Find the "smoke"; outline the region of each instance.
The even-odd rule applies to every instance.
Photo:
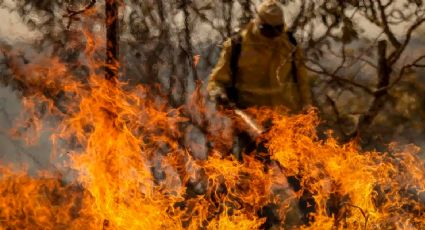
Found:
[[[41,135],[40,140],[32,145],[27,145],[22,139],[11,136],[11,131],[23,111],[21,105],[21,101],[10,87],[0,87],[0,147],[1,145],[0,154],[0,160],[3,164],[26,165],[28,168],[30,174],[34,174],[36,171],[51,169],[51,164],[49,155],[51,143],[49,139],[50,135],[48,131],[44,131]]]
[[[40,34],[33,30],[30,30],[23,22],[19,15],[15,12],[11,12],[4,8],[0,8],[0,19],[2,23],[0,23],[0,38],[4,41],[8,43],[14,44],[20,42],[27,42],[36,38],[40,35]],[[6,3],[2,3],[7,7],[9,5]]]

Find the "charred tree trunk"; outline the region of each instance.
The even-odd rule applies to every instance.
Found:
[[[119,67],[118,63],[119,57],[119,30],[118,13],[119,5],[117,0],[106,0],[105,4],[106,26],[106,74],[105,76],[107,80],[113,80],[118,78],[118,71]]]
[[[392,69],[387,58],[387,41],[383,40],[378,42],[378,83],[377,87],[378,91],[374,94],[374,98],[371,106],[368,111],[363,117],[360,121],[358,127],[358,132],[367,130],[369,126],[373,123],[373,121],[378,114],[380,110],[384,107],[388,94],[388,87],[390,83],[390,78],[392,71]]]

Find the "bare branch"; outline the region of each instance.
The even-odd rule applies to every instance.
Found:
[[[319,70],[315,69],[310,67],[311,66],[305,65],[305,66],[308,70],[317,74],[324,75],[332,78],[332,79],[337,81],[343,83],[357,87],[363,90],[368,93],[368,94],[373,95],[374,93],[371,89],[366,86],[350,80],[332,73],[332,72],[329,71],[323,66],[319,63],[315,62],[315,61],[310,59],[306,59],[306,61],[309,61],[321,69]]]
[[[72,23],[72,21],[77,19],[77,15],[82,14],[94,7],[96,3],[96,0],[91,0],[86,6],[81,9],[78,10],[74,10],[72,9],[68,6],[67,10],[68,14],[67,14],[63,17],[68,17],[69,19],[67,26],[68,30],[69,29]]]
[[[339,110],[335,100],[333,99],[328,95],[327,94],[326,99],[329,103],[331,107],[334,114],[335,114],[336,122],[340,130],[343,131],[344,129],[343,124],[344,122],[342,121],[341,114]]]
[[[306,6],[306,0],[302,0],[301,3],[301,7],[299,12],[293,21],[292,25],[289,27],[289,31],[295,31],[295,30],[299,25],[299,24],[301,20],[303,16],[304,18]]]
[[[415,59],[411,64],[406,65],[402,67],[397,77],[389,86],[380,88],[375,91],[375,93],[379,93],[383,91],[385,91],[395,86],[402,78],[406,71],[410,69],[415,67],[418,68],[425,68],[425,64],[420,64],[421,61],[425,60],[425,54],[424,54]]]
[[[375,2],[372,0],[367,1],[363,0],[363,8],[365,13],[365,17],[370,21],[375,23],[378,22],[378,18],[377,13],[375,6]]]
[[[402,45],[401,44],[399,48],[390,55],[389,61],[391,65],[395,63],[399,58],[406,48],[410,41],[413,34],[417,28],[425,22],[425,18],[420,18],[422,19],[417,20],[408,30],[406,33],[406,37]]]
[[[335,75],[344,67],[346,60],[347,57],[346,54],[345,44],[344,43],[341,49],[342,51],[341,63],[340,61],[339,67],[338,65],[333,72],[332,75]]]
[[[219,33],[222,38],[225,38],[226,36],[221,29],[216,26],[211,19],[210,21],[207,16],[201,12],[197,8],[192,5],[194,4],[190,4],[189,6],[193,13],[194,12],[201,20],[201,21],[206,23],[213,29]]]
[[[402,45],[401,44],[397,39],[394,33],[392,32],[387,19],[387,15],[386,15],[385,11],[391,1],[385,5],[383,5],[381,0],[377,0],[378,6],[379,6],[381,21],[381,25],[383,28],[384,32],[387,36],[389,40],[394,47],[398,48]]]

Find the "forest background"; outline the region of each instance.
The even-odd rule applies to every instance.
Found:
[[[315,79],[313,83],[313,95],[323,124],[319,129],[319,134],[325,136],[325,130],[332,129],[342,142],[358,137],[363,148],[385,150],[390,142],[410,143],[425,147],[425,80],[424,76],[425,58],[425,6],[422,0],[316,0],[282,0],[288,30],[293,32],[298,42],[304,49],[306,60],[305,65]],[[260,2],[253,0],[125,0],[118,4],[119,16],[117,32],[119,36],[119,61],[121,66],[119,78],[131,85],[144,84],[156,86],[153,93],[166,96],[174,108],[187,104],[197,85],[201,84],[203,89],[220,51],[220,44],[255,16],[255,6]],[[105,33],[105,1],[41,0],[0,0],[0,71],[1,75],[0,100],[0,145],[3,151],[0,160],[14,162],[29,162],[33,170],[50,167],[49,158],[39,154],[49,149],[48,132],[37,145],[27,147],[19,140],[10,137],[9,132],[20,113],[20,98],[31,93],[28,83],[17,77],[11,66],[17,64],[24,66],[44,56],[59,56],[61,61],[72,66],[81,56],[86,44],[83,28],[95,33]],[[185,142],[189,145],[194,143],[207,145],[201,121],[195,119],[187,132]],[[74,68],[75,73],[84,79],[87,73],[83,64]],[[203,148],[194,154],[205,159],[207,151]]]

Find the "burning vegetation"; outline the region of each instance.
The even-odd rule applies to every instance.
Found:
[[[52,130],[51,138],[53,145],[52,159],[65,159],[56,173],[41,172],[36,176],[29,176],[24,169],[10,165],[1,167],[0,226],[4,229],[255,229],[273,226],[304,229],[424,229],[425,175],[424,162],[417,157],[418,148],[411,146],[400,148],[396,146],[386,153],[360,151],[355,143],[338,144],[330,132],[326,140],[320,140],[315,133],[319,121],[314,109],[303,114],[290,116],[279,110],[251,109],[245,112],[260,123],[271,119],[273,126],[257,138],[257,144],[265,146],[269,151],[246,153],[240,162],[225,150],[231,140],[231,127],[218,116],[204,124],[212,134],[207,137],[212,140],[207,159],[198,159],[192,155],[196,148],[187,148],[182,144],[184,125],[203,116],[212,116],[201,97],[195,93],[188,106],[172,109],[164,98],[151,96],[149,88],[144,85],[130,86],[116,80],[107,80],[101,70],[102,62],[93,55],[103,44],[87,31],[86,59],[90,68],[88,78],[84,83],[56,58],[42,60],[23,69],[16,64],[16,80],[27,87],[24,95],[25,115],[13,134],[22,136],[38,134],[49,120]],[[72,168],[74,177],[66,180],[60,173],[60,168]],[[192,111],[192,116],[186,116],[188,110]]]
[[[16,57],[12,50],[0,50],[8,58],[8,67],[13,73],[13,82],[22,93],[23,114],[10,134],[15,137],[24,139],[28,144],[35,143],[44,130],[49,129],[52,146],[51,161],[57,163],[53,171],[39,171],[37,175],[29,175],[25,166],[0,164],[0,229],[401,229],[425,229],[425,162],[418,157],[419,148],[413,145],[401,146],[392,143],[387,152],[363,151],[355,141],[340,144],[329,131],[326,138],[319,138],[316,129],[320,122],[317,111],[311,108],[298,115],[289,115],[284,108],[252,108],[245,110],[216,112],[205,100],[201,87],[197,87],[187,104],[172,107],[169,95],[163,95],[151,84],[129,84],[118,80],[117,39],[113,31],[108,33],[110,43],[92,31],[84,31],[85,39],[84,55],[71,65],[57,56],[35,59],[29,64]],[[268,124],[269,128],[263,132],[254,129],[255,148],[243,154],[242,159],[236,159],[230,152],[234,130],[229,118],[236,120],[236,127],[251,130],[253,126],[241,120],[241,115],[250,117],[251,123]],[[187,144],[187,133],[195,123],[205,135],[207,140]],[[69,25],[82,12],[69,10]],[[95,1],[90,1],[85,13],[92,14]],[[201,150],[208,153],[206,160],[196,154]],[[198,64],[199,56],[189,63],[192,68]],[[109,15],[106,25],[113,25],[114,17]],[[115,1],[106,1],[108,7],[116,8]],[[82,69],[87,76],[83,79],[77,71]]]

